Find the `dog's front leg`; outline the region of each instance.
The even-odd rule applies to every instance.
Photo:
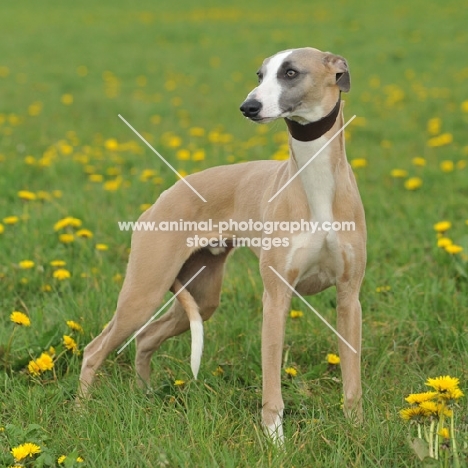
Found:
[[[284,441],[282,423],[284,405],[281,390],[281,370],[285,323],[291,299],[291,291],[280,280],[269,275],[268,282],[265,282],[265,291],[263,297],[262,351],[263,395],[262,408],[262,418],[265,431],[277,445],[282,445]]]
[[[337,283],[337,330],[354,349],[351,349],[349,345],[341,340],[339,340],[339,351],[341,359],[341,370],[343,383],[344,405],[343,407],[345,415],[354,422],[361,422],[363,418],[362,409],[362,403],[361,370],[360,366],[361,354],[361,307],[358,295],[360,290],[354,285],[345,285]]]

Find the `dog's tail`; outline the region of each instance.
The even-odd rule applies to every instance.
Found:
[[[203,348],[203,321],[199,312],[199,308],[194,298],[187,289],[183,287],[182,283],[176,278],[171,289],[176,294],[178,293],[177,298],[187,314],[190,322],[191,336],[191,368],[195,379],[197,379],[197,375],[200,367],[201,359]]]

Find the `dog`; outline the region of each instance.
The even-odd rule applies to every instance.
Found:
[[[250,92],[240,108],[245,117],[256,123],[266,123],[281,118],[285,120],[289,134],[290,159],[283,161],[265,160],[212,168],[188,176],[161,194],[159,198],[140,218],[140,222],[177,222],[181,219],[193,221],[212,219],[214,225],[228,220],[285,221],[312,220],[318,223],[352,222],[356,229],[348,231],[320,229],[315,232],[287,233],[285,243],[268,250],[258,245],[250,247],[259,258],[260,273],[263,281],[262,368],[262,420],[265,431],[277,445],[284,442],[282,422],[284,405],[281,390],[281,371],[285,324],[293,294],[312,295],[332,286],[336,287],[337,330],[343,339],[339,340],[345,415],[359,421],[362,417],[362,394],[360,370],[361,335],[361,309],[359,294],[366,263],[366,228],[364,211],[353,172],[346,160],[341,93],[350,91],[350,75],[347,62],[343,57],[313,48],[299,48],[280,52],[265,60],[258,72],[259,85]],[[107,356],[137,330],[136,371],[142,383],[149,384],[151,356],[165,340],[192,328],[192,371],[197,376],[203,343],[203,321],[208,320],[218,307],[225,263],[237,236],[252,238],[259,233],[229,229],[224,233],[225,245],[204,247],[189,245],[186,232],[134,231],[126,276],[118,299],[116,311],[108,326],[84,350],[79,392],[80,399],[86,397],[97,370]],[[166,314],[142,328],[169,289],[178,297]],[[208,238],[217,238],[218,232],[213,228],[210,232],[200,230],[195,233]],[[206,197],[206,204],[188,185]],[[274,234],[283,235],[276,222]]]

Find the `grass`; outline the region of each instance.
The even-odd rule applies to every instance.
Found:
[[[439,3],[410,0],[401,5],[350,1],[290,3],[241,0],[230,5],[205,0],[195,6],[187,1],[170,4],[111,2],[73,4],[21,2],[3,6],[0,24],[5,39],[0,45],[0,224],[0,302],[3,320],[0,336],[4,354],[13,326],[8,317],[14,309],[28,313],[32,327],[16,330],[10,357],[13,369],[0,373],[0,426],[38,424],[54,457],[77,450],[89,466],[318,467],[407,467],[420,466],[407,444],[408,426],[397,415],[407,393],[421,390],[426,377],[449,374],[460,378],[461,388],[467,389],[468,309],[467,256],[450,254],[437,247],[433,224],[444,219],[453,223],[448,235],[468,252],[467,172],[468,166],[466,67],[462,60],[468,43],[467,15],[455,0]],[[346,56],[351,68],[352,88],[346,98],[346,117],[356,114],[366,120],[350,128],[347,145],[348,159],[365,159],[368,166],[355,169],[366,212],[369,235],[367,272],[361,295],[363,310],[363,370],[365,423],[356,429],[342,417],[340,373],[326,366],[325,354],[337,351],[336,337],[296,300],[291,307],[305,311],[302,318],[287,322],[288,365],[298,369],[297,377],[283,380],[287,452],[279,452],[263,438],[259,417],[261,401],[260,338],[262,289],[256,260],[249,251],[239,250],[229,260],[220,309],[206,325],[206,344],[198,382],[190,381],[188,334],[166,342],[153,359],[154,394],[147,396],[137,389],[133,370],[134,347],[107,360],[87,408],[77,413],[73,405],[81,359],[68,353],[52,379],[32,380],[23,369],[51,343],[58,347],[68,319],[83,325],[80,348],[97,335],[113,313],[130,245],[130,235],[117,230],[117,220],[136,220],[143,204],[151,203],[177,179],[116,117],[120,113],[150,140],[176,168],[188,173],[216,165],[273,157],[286,127],[281,121],[261,128],[244,121],[237,107],[255,84],[255,72],[264,57],[286,48],[308,45]],[[53,224],[66,216],[78,217],[94,237],[61,244]],[[429,147],[428,120],[441,118],[441,133],[451,133],[454,142],[440,147]],[[309,299],[328,321],[335,323],[333,289]],[[53,278],[52,259],[63,259],[72,278],[60,282]],[[45,201],[22,202],[17,194],[19,190],[46,191]],[[205,158],[198,161],[180,159],[179,149],[204,150]],[[417,190],[405,190],[404,181],[410,177],[420,177],[424,184]],[[467,427],[466,397],[457,412],[460,428]],[[440,165],[444,160],[454,161],[454,171],[443,172]],[[404,179],[390,177],[392,168],[408,171]],[[22,260],[33,260],[35,267],[25,271],[18,266]],[[193,126],[206,130],[204,136],[191,136]],[[416,156],[426,159],[424,168],[411,163]],[[17,225],[7,225],[2,219],[17,215]],[[0,449],[0,461],[10,449],[5,443]],[[102,182],[90,182],[90,174],[103,176]],[[107,244],[108,251],[96,251],[97,243]],[[181,388],[174,385],[176,378],[187,381]],[[391,286],[388,292],[376,292],[380,286]],[[225,373],[212,375],[220,365]]]

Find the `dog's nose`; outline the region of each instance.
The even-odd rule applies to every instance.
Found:
[[[260,112],[262,108],[262,103],[257,100],[253,99],[250,99],[246,101],[241,105],[240,109],[244,116],[251,118],[256,117]]]

